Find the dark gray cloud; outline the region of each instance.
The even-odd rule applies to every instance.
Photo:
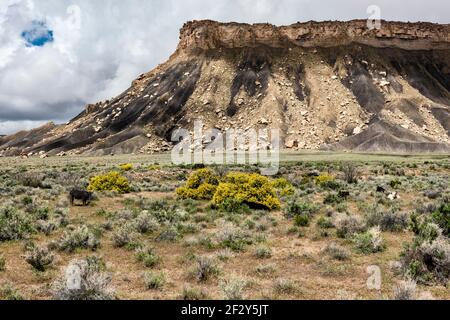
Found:
[[[321,0],[215,0],[97,0],[2,0],[0,4],[0,134],[26,129],[49,120],[64,122],[80,112],[84,104],[112,97],[125,90],[136,76],[151,69],[166,59],[176,49],[179,29],[186,20],[207,19],[253,23],[258,22],[268,22],[279,25],[312,20],[346,20],[369,17],[366,11],[369,5],[379,5],[383,20],[426,21],[441,23],[450,23],[450,3],[446,0],[411,1],[365,0]],[[21,35],[35,21],[41,21],[47,29],[52,31],[53,41],[46,43],[41,47],[30,46]]]

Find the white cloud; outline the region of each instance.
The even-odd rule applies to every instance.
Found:
[[[346,20],[366,17],[366,8],[371,4],[380,5],[384,19],[410,21],[425,20],[443,23],[449,23],[450,12],[447,0],[428,0],[425,9],[421,0],[404,1],[384,0],[343,0],[338,2],[333,0],[315,1],[309,0],[140,0],[45,0],[0,0],[0,134],[26,128],[33,124],[45,122],[51,119],[64,122],[81,111],[84,104],[112,97],[124,91],[138,75],[148,71],[168,58],[177,46],[179,29],[186,20],[209,19],[224,21],[253,22],[270,22],[276,24],[290,24],[298,21],[319,20]],[[44,21],[53,32],[54,40],[41,47],[28,47],[20,35],[32,21]]]
[[[48,122],[46,121],[36,121],[23,120],[19,121],[0,121],[0,130],[1,134],[13,134],[19,131],[24,130],[31,130],[31,129],[39,127]]]

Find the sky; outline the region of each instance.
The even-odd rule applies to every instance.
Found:
[[[0,0],[0,134],[9,134],[21,130],[27,130],[50,121],[64,123],[81,112],[87,103],[93,103],[116,96],[125,90],[138,75],[149,71],[167,59],[175,50],[178,42],[179,30],[185,22],[191,20],[210,19],[225,22],[231,21],[252,23],[265,22],[281,25],[307,21],[366,19],[369,15],[366,9],[371,5],[377,5],[381,10],[381,18],[386,20],[409,21],[426,21],[440,23],[450,23],[450,2],[445,0],[292,0],[86,0]]]

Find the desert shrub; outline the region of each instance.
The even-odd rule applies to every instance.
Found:
[[[407,229],[409,220],[408,217],[409,216],[405,213],[398,213],[393,211],[389,211],[381,216],[380,222],[379,224],[382,230],[385,231],[398,232]]]
[[[225,248],[216,253],[215,255],[217,258],[218,259],[222,261],[227,261],[235,257],[235,255],[231,249],[227,248]]]
[[[245,219],[244,225],[248,230],[252,230],[256,228],[256,222],[251,219],[247,219],[246,221]]]
[[[438,225],[431,223],[426,219],[421,219],[417,217],[413,216],[411,228],[416,235],[412,243],[406,245],[401,255],[401,271],[407,276],[421,283],[429,283],[434,280],[443,283],[447,283],[450,277],[450,241],[447,237],[443,236],[443,232]]]
[[[129,248],[133,248],[136,244],[137,240],[137,235],[135,231],[134,230],[133,225],[129,223],[125,223],[112,233],[111,238],[114,247],[118,248],[122,248],[126,246]]]
[[[346,200],[338,195],[340,194],[332,193],[330,193],[326,195],[323,202],[325,204],[333,205],[337,205]]]
[[[255,229],[257,230],[255,231],[262,232],[267,231],[269,228],[268,224],[263,222],[256,224]],[[272,224],[277,224],[277,222],[276,221],[272,221]]]
[[[146,168],[150,171],[154,171],[161,170],[161,166],[159,165],[154,164],[147,167],[149,168]]]
[[[319,186],[326,189],[330,189],[335,190],[340,188],[338,181],[337,183],[334,177],[328,174],[322,174],[315,178],[315,183]]]
[[[328,218],[323,216],[319,218],[316,223],[317,223],[317,226],[322,229],[330,229],[334,227],[334,225],[332,221]]]
[[[25,214],[24,212],[20,211],[13,207],[4,207],[0,209],[0,242],[3,241],[20,240],[22,239],[34,231],[32,220],[29,215]]]
[[[318,209],[312,204],[308,202],[304,202],[300,201],[294,199],[294,200],[289,201],[285,208],[284,209],[284,213],[285,217],[290,218],[294,218],[297,216],[301,215],[305,215],[309,217],[311,217],[316,213]]]
[[[294,218],[294,222],[295,226],[300,227],[304,227],[308,226],[310,222],[310,218],[309,215],[305,214],[299,214],[301,215],[296,215]]]
[[[54,210],[53,217],[53,223],[55,223],[57,227],[66,227],[69,223],[68,217],[69,213],[69,209],[57,208]]]
[[[255,249],[255,253],[254,253],[257,258],[262,259],[266,259],[271,257],[272,255],[272,250],[268,247],[264,246],[260,246]]]
[[[22,173],[17,176],[17,181],[22,185],[26,187],[37,188],[44,188],[43,182],[45,177],[39,173],[35,173],[31,172],[32,173]]]
[[[160,233],[156,239],[156,241],[161,241],[174,242],[176,241],[182,236],[176,227],[172,226],[172,227],[167,228]]]
[[[65,231],[63,235],[60,239],[58,243],[58,249],[62,251],[73,252],[78,249],[87,249],[96,250],[100,246],[100,242],[95,234],[86,226],[82,225],[72,230]]]
[[[120,165],[120,169],[123,171],[129,171],[133,170],[133,165],[130,163],[127,163]]]
[[[53,253],[46,247],[33,246],[35,247],[29,249],[25,255],[25,261],[29,264],[36,270],[42,272],[52,265],[55,257]]]
[[[48,220],[50,216],[50,209],[47,207],[39,207],[32,211],[32,213],[36,220]]]
[[[289,196],[293,195],[295,193],[295,189],[291,183],[287,180],[284,178],[279,178],[272,181],[272,185],[276,190],[278,195],[282,197]]]
[[[166,223],[173,224],[180,221],[187,221],[189,218],[189,212],[184,209],[178,207],[178,205],[169,203],[167,200],[163,199],[164,200],[148,201],[141,204],[141,208],[147,211],[158,220],[159,223],[164,224]]]
[[[344,214],[340,214],[337,218],[334,224],[335,224],[337,232],[338,237],[343,238],[348,238],[352,237],[355,233],[359,233],[365,231],[366,227],[364,221],[358,216],[348,216]]]
[[[152,268],[159,264],[161,260],[160,256],[158,256],[153,248],[149,247],[144,247],[142,248],[138,248],[136,252],[136,258],[139,262],[143,263],[145,267],[150,268]]]
[[[349,259],[349,258],[351,254],[348,250],[341,246],[335,243],[331,243],[327,245],[323,251],[323,252],[329,256],[333,259],[341,261]]]
[[[24,196],[21,201],[24,206],[27,206],[33,204],[33,198],[29,196]]]
[[[425,242],[421,245],[419,250],[422,257],[421,261],[425,263],[427,270],[432,272],[435,278],[443,283],[449,282],[450,274],[450,241],[446,237],[441,236],[432,242]]]
[[[436,199],[440,198],[442,196],[442,192],[433,190],[426,190],[428,191],[424,191],[423,195],[429,199],[435,200]]]
[[[127,193],[131,191],[131,189],[128,180],[118,172],[112,171],[106,174],[97,176],[91,178],[87,190],[92,192],[95,191],[114,191],[120,193]]]
[[[249,245],[253,243],[253,240],[251,236],[248,232],[236,227],[231,223],[225,223],[219,226],[219,230],[215,236],[217,241],[222,247],[230,249],[234,251],[242,251],[246,245]]]
[[[18,289],[14,288],[11,284],[7,284],[0,288],[0,300],[17,301],[21,300],[25,300],[25,297],[20,293]]]
[[[142,211],[136,218],[133,222],[135,228],[139,233],[144,234],[151,233],[156,231],[159,229],[160,225],[157,219],[147,211]]]
[[[257,274],[262,275],[262,276],[274,274],[276,271],[276,265],[272,264],[266,264],[262,265],[258,265],[255,270]]]
[[[394,189],[396,189],[403,184],[402,183],[400,180],[396,179],[393,180],[392,179],[389,183],[390,187]]]
[[[432,215],[433,221],[437,224],[442,228],[444,234],[448,237],[450,237],[450,203],[443,203],[443,204],[439,206],[439,207]]]
[[[422,217],[415,214],[411,215],[410,228],[414,233],[415,237],[414,242],[418,244],[425,242],[431,242],[442,236],[443,232],[441,228],[437,224],[433,223],[427,218]]]
[[[251,174],[234,172],[235,173],[229,173],[219,185],[214,195],[213,200],[214,204],[220,205],[228,199],[233,199],[241,203],[243,203],[254,209],[266,209],[271,210],[280,208],[280,202],[273,187],[268,178],[255,173]]]
[[[239,200],[232,198],[226,198],[218,207],[218,209],[225,212],[239,214],[248,213],[250,212],[250,208],[247,204],[243,203]]]
[[[367,254],[379,252],[385,250],[385,246],[384,241],[381,235],[381,229],[378,227],[373,227],[369,231],[358,234],[354,234],[353,241],[357,249],[362,253]]]
[[[223,281],[220,283],[220,287],[223,293],[224,299],[234,301],[243,300],[243,292],[247,285],[247,281],[240,279],[230,279],[232,280]]]
[[[184,199],[207,200],[212,199],[219,183],[218,177],[213,170],[206,168],[195,171],[189,178],[184,186],[177,189],[176,192],[179,198]]]
[[[197,225],[193,223],[178,222],[175,227],[177,227],[176,228],[180,234],[193,234],[198,232],[199,230]]]
[[[164,285],[166,280],[165,281],[165,277],[164,273],[159,273],[147,272],[144,276],[145,287],[148,289],[153,290],[161,289]]]
[[[416,300],[416,293],[417,283],[413,280],[410,279],[402,282],[394,288],[393,297],[394,300]]]
[[[359,174],[358,170],[356,166],[351,164],[350,164],[343,166],[342,169],[344,180],[349,184],[354,184],[358,183],[359,175]]]
[[[111,286],[111,275],[105,272],[105,265],[97,258],[93,257],[89,257],[83,260],[72,260],[61,278],[54,282],[52,289],[54,299],[59,300],[111,300],[115,299],[115,294],[114,290]]]
[[[2,272],[6,270],[6,260],[4,256],[2,255],[0,255],[0,272]]]
[[[208,298],[208,294],[202,289],[192,287],[188,286],[184,286],[180,298],[183,300],[188,300],[192,301],[199,300],[205,300]]]
[[[57,224],[50,221],[40,220],[35,223],[35,227],[38,232],[41,232],[48,236],[54,231],[57,229]]]
[[[219,274],[219,269],[215,262],[212,258],[205,256],[201,256],[197,258],[196,264],[193,270],[192,269],[192,274],[196,280],[201,281],[199,282],[206,281],[211,278],[211,277],[216,276]]]
[[[387,212],[383,212],[376,204],[374,207],[369,209],[368,213],[364,216],[368,227],[380,226],[382,231],[398,232],[407,229],[409,221],[409,216],[405,213],[400,213],[393,209]]]
[[[292,280],[283,278],[279,278],[274,281],[273,287],[276,294],[293,294],[297,291],[297,287],[295,283]]]
[[[124,210],[117,211],[113,217],[114,218],[120,221],[120,220],[125,221],[130,221],[136,218],[136,212],[132,211],[134,210],[124,209]]]

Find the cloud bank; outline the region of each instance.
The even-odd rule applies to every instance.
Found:
[[[125,1],[117,0],[1,0],[0,5],[0,135],[34,127],[49,121],[65,122],[80,112],[85,104],[113,97],[125,90],[138,75],[148,71],[166,59],[176,48],[179,30],[185,21],[197,19],[210,19],[222,21],[254,22],[268,22],[280,25],[312,20],[346,20],[369,17],[366,12],[368,6],[374,4],[380,6],[383,20],[428,21],[442,23],[450,23],[450,4],[445,0],[427,0],[425,5],[423,0],[404,1],[396,0],[347,0],[336,1],[290,0],[129,0]]]

